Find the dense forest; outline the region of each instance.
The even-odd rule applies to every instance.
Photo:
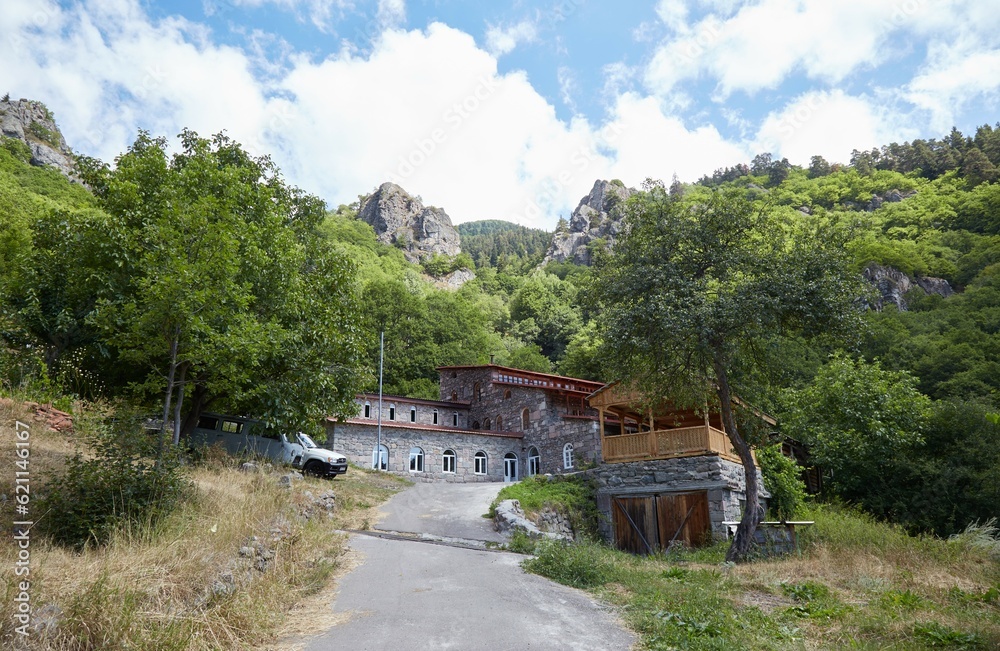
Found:
[[[380,331],[385,333],[385,391],[436,399],[437,366],[488,362],[609,382],[617,376],[605,364],[601,303],[591,290],[603,268],[541,262],[552,234],[498,221],[461,224],[462,260],[409,263],[399,249],[381,244],[370,226],[355,218],[357,205],[328,209],[319,200],[285,184],[277,170],[223,137],[205,140],[185,131],[180,154],[168,155],[164,141],[143,136],[112,167],[83,158],[84,188],[51,170],[29,166],[25,144],[5,138],[0,158],[0,381],[33,395],[73,395],[88,399],[127,400],[160,410],[167,392],[179,416],[201,408],[257,414],[275,423],[305,427],[321,413],[344,413],[354,392],[376,388]],[[911,528],[946,535],[996,515],[1000,495],[1000,256],[1000,128],[982,126],[970,138],[956,131],[943,138],[856,152],[847,164],[829,163],[817,155],[805,169],[765,154],[670,191],[671,199],[695,207],[719,191],[738,191],[794,228],[807,228],[841,240],[854,275],[873,262],[909,275],[944,279],[956,293],[947,297],[914,289],[905,297],[908,310],[872,309],[873,297],[858,295],[863,324],[849,341],[779,337],[761,351],[773,372],[754,402],[783,420],[783,434],[806,441],[829,473],[828,494]],[[472,262],[476,277],[455,290],[438,283],[441,274]]]

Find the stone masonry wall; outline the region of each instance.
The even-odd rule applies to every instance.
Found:
[[[477,482],[504,481],[504,455],[514,453],[518,458],[518,473],[523,474],[526,468],[526,458],[521,454],[522,441],[520,437],[500,436],[457,431],[420,430],[397,426],[387,426],[383,423],[382,442],[388,449],[388,471],[418,480],[456,482]],[[377,435],[377,426],[348,423],[327,423],[327,447],[343,454],[352,462],[366,468],[371,467]],[[420,447],[424,453],[424,472],[409,472],[409,454],[412,447]],[[444,473],[442,457],[446,448],[456,452],[456,473]],[[475,475],[474,456],[480,450],[487,454],[487,475]]]
[[[469,401],[468,420],[470,428],[475,422],[484,428],[488,420],[491,430],[496,430],[497,418],[501,422],[503,431],[524,432],[524,460],[531,447],[536,447],[540,453],[540,473],[556,474],[567,472],[563,465],[563,448],[568,443],[573,443],[575,467],[600,460],[600,445],[596,411],[588,409],[583,413],[594,416],[594,420],[577,417],[566,418],[569,412],[558,396],[539,387],[493,382],[493,369],[489,367],[477,367],[466,369],[446,369],[441,372],[440,389],[442,400],[449,400],[453,395],[462,401]],[[528,428],[522,427],[524,409],[528,411]]]
[[[727,529],[723,522],[739,520],[742,514],[742,504],[745,500],[746,481],[743,466],[715,456],[699,456],[601,465],[582,474],[593,479],[597,485],[596,495],[598,508],[601,515],[599,526],[600,533],[608,542],[613,542],[612,519],[612,497],[700,491],[707,491],[712,538],[723,539],[727,538]],[[762,491],[761,498],[768,498],[769,494]],[[763,486],[758,470],[758,482]]]

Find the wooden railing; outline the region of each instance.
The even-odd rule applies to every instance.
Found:
[[[680,457],[716,454],[735,463],[740,463],[740,458],[733,449],[727,435],[723,431],[707,426],[689,427],[604,437],[603,460],[608,463],[616,463],[649,459],[664,459]]]

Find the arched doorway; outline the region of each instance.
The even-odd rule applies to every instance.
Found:
[[[516,455],[512,452],[507,452],[504,457],[504,482],[514,482],[518,480],[518,460]]]

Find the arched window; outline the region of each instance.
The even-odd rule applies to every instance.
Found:
[[[480,401],[482,400],[482,390],[480,382],[475,382],[473,390],[473,394],[476,399]]]
[[[502,431],[502,422],[503,424],[502,416],[497,415],[496,420],[496,430],[498,431]]]
[[[395,405],[390,405],[389,408],[389,417],[388,415],[389,420],[394,421],[395,419]]]
[[[479,421],[473,421],[471,429],[475,430],[479,430],[481,427]]]
[[[439,423],[439,413],[437,409],[434,409],[432,413],[433,424],[436,425]]]
[[[571,469],[574,467],[573,446],[571,443],[566,443],[563,449],[563,453],[564,469]]]
[[[456,454],[453,450],[449,449],[444,451],[442,458],[442,471],[445,473],[456,473],[456,462],[457,458]]]
[[[488,458],[485,452],[479,450],[474,457],[474,473],[478,475],[486,475],[488,471]]]
[[[371,418],[371,403],[366,401],[364,404],[364,408],[363,415],[364,413],[364,418]]]
[[[409,458],[409,468],[410,472],[423,472],[424,468],[424,454],[422,449],[418,447],[414,447],[410,449]]]
[[[453,413],[453,419],[452,417],[454,427],[458,427],[458,415],[457,413]]]
[[[528,462],[527,472],[528,476],[534,476],[540,474],[540,457],[538,449],[535,447],[531,447],[528,452],[528,457],[527,464]]]
[[[528,430],[530,423],[529,414],[529,410],[526,408],[522,410],[521,417],[521,424],[522,430]]]
[[[413,406],[411,406],[410,411],[410,422],[416,422],[416,408]]]
[[[381,445],[373,450],[372,461],[372,468],[380,470],[388,470],[388,449],[385,445]]]
[[[490,430],[491,428],[491,420],[488,418],[486,418],[483,423],[483,429],[486,430]]]
[[[453,401],[457,401],[458,399],[458,393],[456,392],[452,392],[451,399]]]
[[[511,399],[511,392],[508,388],[504,393],[503,399],[506,401]]]

